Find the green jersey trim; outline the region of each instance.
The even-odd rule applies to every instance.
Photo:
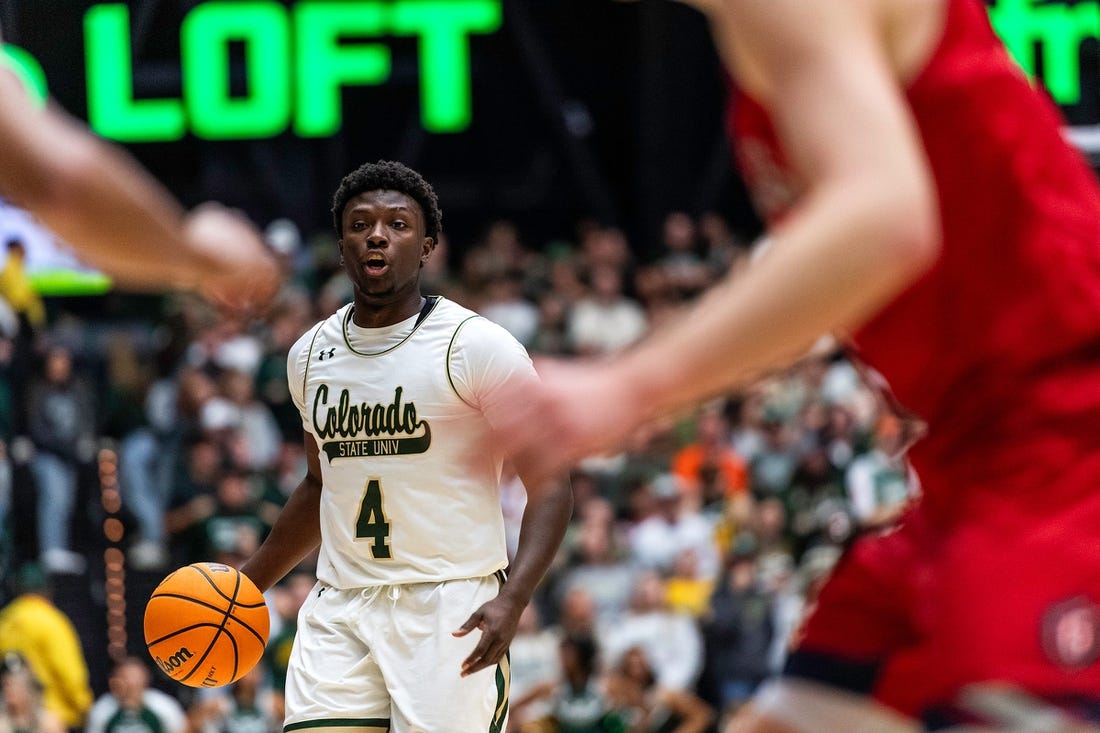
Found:
[[[307,391],[308,373],[312,360],[313,348],[318,337],[324,325],[324,320],[316,325],[307,354],[305,369],[303,370],[302,385],[302,393],[303,405]]]
[[[446,371],[449,384],[457,397],[465,404],[473,409],[478,409],[477,406],[472,404],[463,397],[459,392],[453,380],[451,369],[451,360],[453,348],[459,332],[465,324],[474,319],[481,317],[476,314],[468,317],[457,325],[449,343],[446,354]]]
[[[342,320],[341,329],[344,341],[348,349],[355,355],[366,358],[382,356],[399,348],[407,342],[419,329],[443,299],[438,297],[427,297],[427,302],[410,333],[398,343],[382,351],[373,353],[357,351],[351,344],[348,335],[348,324],[353,316],[354,308],[348,308]]]

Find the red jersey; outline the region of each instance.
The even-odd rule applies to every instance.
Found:
[[[1100,475],[1100,195],[1092,170],[1062,136],[1060,115],[1052,103],[1031,85],[997,39],[980,0],[948,0],[944,32],[926,67],[905,91],[935,177],[944,243],[937,264],[855,334],[855,345],[864,360],[884,375],[898,399],[928,422],[929,434],[912,450],[912,460],[921,478],[927,508],[938,515],[970,513],[958,506],[962,493],[980,501],[1013,492],[1045,503],[1055,490],[1067,501],[1094,488]],[[800,187],[788,169],[766,110],[742,93],[735,93],[729,121],[738,159],[761,213],[773,220],[797,200]]]

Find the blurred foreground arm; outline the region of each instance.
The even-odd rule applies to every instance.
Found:
[[[782,147],[805,193],[789,217],[769,232],[772,247],[739,279],[723,282],[672,328],[665,329],[622,360],[622,374],[640,389],[653,413],[679,408],[740,385],[804,352],[823,333],[857,328],[921,274],[938,256],[939,233],[933,184],[916,128],[890,65],[870,3],[853,3],[846,0],[725,0],[711,19],[717,36],[729,43],[728,61],[739,84],[770,111]],[[659,369],[653,368],[661,354],[676,354]]]
[[[803,196],[784,222],[770,231],[771,248],[739,276],[727,278],[685,314],[617,358],[579,366],[551,364],[542,369],[543,389],[514,399],[521,406],[506,434],[519,464],[543,477],[587,454],[619,444],[640,422],[743,386],[767,370],[787,364],[825,333],[859,327],[930,266],[938,257],[939,235],[934,189],[918,134],[883,46],[872,3],[843,0],[715,0],[711,22],[737,83],[769,110],[793,173],[802,184]]]
[[[83,260],[109,274],[121,287],[143,290],[183,289],[197,291],[217,304],[243,309],[264,304],[277,290],[281,277],[278,263],[249,222],[221,207],[209,204],[188,215],[166,190],[121,150],[102,141],[57,110],[35,109],[16,77],[0,69],[0,194],[35,215],[42,223],[75,248]]]

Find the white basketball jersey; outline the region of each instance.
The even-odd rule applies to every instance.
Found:
[[[506,331],[451,301],[434,297],[419,316],[390,327],[366,330],[353,324],[351,304],[311,329],[293,346],[287,359],[290,391],[303,416],[303,426],[317,440],[323,483],[320,506],[322,540],[317,573],[319,580],[338,588],[440,581],[491,575],[507,564],[499,485],[503,455],[491,445],[489,419],[497,388],[512,377],[535,378],[527,352]]]

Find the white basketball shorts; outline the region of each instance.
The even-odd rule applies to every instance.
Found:
[[[479,606],[497,596],[501,583],[495,575],[482,578],[340,590],[318,582],[300,611],[286,684],[284,732],[334,728],[388,729],[394,733],[499,733],[505,729],[508,709],[509,668],[507,660],[464,678],[460,676],[461,665],[481,637],[477,629],[461,639],[452,635]]]

